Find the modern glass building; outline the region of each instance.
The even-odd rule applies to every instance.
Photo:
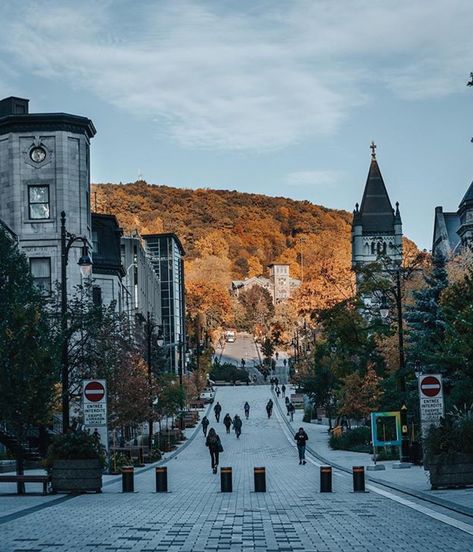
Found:
[[[185,354],[186,346],[185,311],[184,264],[183,258],[185,253],[179,238],[174,233],[156,234],[144,235],[145,247],[154,269],[160,281],[161,293],[162,329],[164,340],[164,346],[167,350],[166,358],[167,366],[167,371],[177,373],[181,370],[185,373]]]

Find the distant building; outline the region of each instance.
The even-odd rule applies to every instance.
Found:
[[[457,212],[444,212],[441,206],[435,207],[434,229],[433,236],[432,255],[439,255],[447,259],[460,252],[463,247],[471,247],[473,244],[473,181],[460,203]]]
[[[122,264],[121,253],[121,237],[123,232],[118,223],[115,215],[92,213],[92,241],[93,249],[92,253],[93,265],[92,288],[93,300],[96,305],[115,303],[117,312],[123,312],[125,291],[123,279],[125,275],[125,271]]]
[[[168,371],[174,373],[185,372],[186,336],[185,311],[184,262],[185,253],[179,238],[173,233],[143,235],[145,248],[160,282],[161,295],[162,331],[164,339],[164,347],[168,349]]]
[[[296,289],[301,285],[301,281],[290,277],[289,269],[289,265],[273,263],[268,265],[269,271],[269,278],[261,276],[249,278],[242,280],[234,280],[231,284],[231,291],[233,295],[238,296],[241,291],[250,289],[254,286],[262,287],[270,293],[274,304],[290,299]]]
[[[60,279],[61,271],[61,211],[65,211],[67,217],[66,222],[68,232],[85,238],[92,245],[90,201],[90,141],[97,133],[91,120],[85,117],[63,113],[29,113],[29,100],[10,96],[0,101],[0,218],[16,234],[20,248],[29,260],[32,274],[37,284],[47,293],[52,292],[54,283]],[[68,290],[70,294],[74,286],[83,282],[77,264],[81,254],[82,243],[76,242],[69,252]]]
[[[372,142],[371,162],[360,208],[358,204],[353,212],[352,231],[352,268],[356,274],[358,284],[361,278],[360,269],[369,264],[383,258],[387,269],[399,267],[402,261],[403,250],[402,237],[402,224],[398,202],[394,211],[376,159],[375,146]]]

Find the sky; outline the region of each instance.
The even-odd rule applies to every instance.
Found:
[[[399,201],[405,234],[423,248],[431,249],[434,207],[441,204],[448,211],[456,210],[473,177],[472,138],[473,89],[466,86],[473,65],[472,0],[83,0],[61,0],[0,0],[0,97],[15,96],[30,98],[30,112],[65,112],[91,117],[98,131],[92,143],[92,182],[132,182],[141,177],[150,183],[189,188],[229,189],[306,200],[332,208],[352,210],[362,195],[369,166],[371,140],[377,144],[377,157],[392,203]]]

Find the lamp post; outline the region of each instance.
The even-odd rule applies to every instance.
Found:
[[[67,310],[68,299],[67,294],[67,269],[69,252],[73,244],[78,241],[82,241],[82,253],[78,263],[82,277],[86,278],[90,276],[92,269],[92,260],[88,251],[88,242],[86,237],[77,236],[66,231],[66,214],[63,210],[61,213],[61,320],[62,340],[61,363],[62,403],[62,425],[63,433],[68,433],[70,424],[69,409],[69,368],[68,347],[69,341],[68,337]]]
[[[154,398],[152,392],[152,337],[155,328],[159,328],[157,339],[157,343],[159,347],[163,347],[164,339],[162,335],[161,326],[154,324],[149,310],[147,313],[146,335],[147,343],[147,360],[148,374],[149,396],[150,402],[149,406],[150,410],[150,414],[148,422],[149,431],[148,442],[149,451],[151,452],[152,447],[153,429],[153,412]]]
[[[396,280],[395,285],[391,290],[395,299],[397,314],[398,342],[399,356],[399,381],[400,392],[404,395],[406,391],[405,368],[404,334],[403,325],[403,321],[400,267],[395,270]],[[401,432],[401,463],[409,464],[409,445],[408,436],[407,407],[403,398],[403,403],[400,410]],[[386,296],[383,294],[379,311],[382,318],[387,319],[389,312],[389,307],[387,303]]]

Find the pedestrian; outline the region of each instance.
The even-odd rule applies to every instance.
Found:
[[[279,353],[276,351],[275,356],[277,361],[279,358]]]
[[[249,418],[250,406],[248,402],[245,402],[244,407],[245,416],[248,421]]]
[[[292,422],[294,417],[295,407],[293,403],[291,402],[289,402],[288,406],[288,410],[290,417],[290,421]]]
[[[276,392],[278,399],[279,399],[281,392],[280,388],[279,387],[278,385],[276,388]]]
[[[212,427],[209,431],[206,441],[206,445],[209,449],[210,454],[211,458],[211,465],[213,473],[216,475],[219,462],[219,454],[223,452],[223,448],[221,443],[220,438]]]
[[[267,416],[268,414],[268,419],[271,418],[273,406],[273,402],[270,398],[266,406]]]
[[[287,412],[287,416],[289,416],[289,397],[286,396],[285,399],[285,404]]]
[[[237,415],[236,414],[233,420],[233,427],[237,438],[239,438],[241,434],[242,422],[241,418]]]
[[[219,402],[218,401],[214,407],[214,410],[215,416],[217,423],[219,422],[220,418],[220,416],[222,408]]]
[[[305,455],[306,444],[308,437],[306,433],[301,426],[298,431],[295,435],[294,438],[296,442],[298,450],[299,456],[299,465],[303,464],[304,465],[306,464]]]
[[[226,428],[226,433],[229,434],[230,432],[230,428],[232,424],[232,419],[228,412],[224,417],[223,422]]]
[[[279,382],[278,378],[276,378],[278,377],[274,378],[274,383],[276,387],[278,386]]]
[[[275,389],[274,388],[274,378],[270,378],[271,390]]]
[[[283,399],[285,396],[286,386],[284,384],[281,387],[282,395]]]
[[[202,419],[201,424],[202,422],[202,429],[205,437],[207,434],[207,430],[209,425],[209,421],[206,415]]]

